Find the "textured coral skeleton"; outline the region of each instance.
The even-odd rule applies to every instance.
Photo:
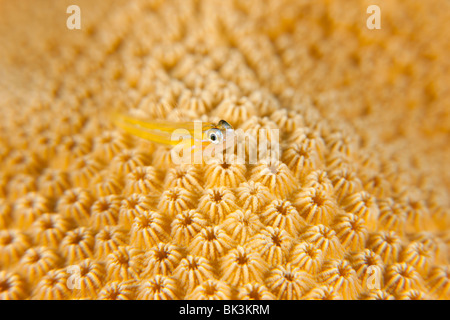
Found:
[[[20,1],[0,1],[0,111],[0,299],[450,299],[450,152],[448,145],[450,131],[449,46],[444,31],[450,30],[450,4],[444,0],[382,2],[383,28],[369,31],[362,22],[366,14],[363,2],[324,0],[314,2],[281,0],[260,1],[180,0],[78,1],[82,15],[82,30],[67,30],[64,20],[69,1],[63,0],[37,8]],[[235,128],[255,135],[262,129],[279,129],[279,158],[262,158],[255,164],[173,164],[169,148],[128,134],[107,120],[112,110],[156,120],[217,122],[223,118]],[[75,279],[76,286],[67,286]]]

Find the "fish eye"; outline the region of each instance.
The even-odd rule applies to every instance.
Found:
[[[215,144],[219,144],[220,143],[222,138],[222,134],[220,130],[216,129],[210,129],[207,136],[210,141]]]

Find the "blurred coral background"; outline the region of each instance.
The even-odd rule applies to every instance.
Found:
[[[234,298],[301,299],[341,298],[346,299],[450,299],[450,147],[450,2],[442,0],[304,1],[273,0],[75,1],[12,1],[0,0],[0,299],[230,299]],[[265,165],[177,167],[171,163],[166,148],[125,134],[109,123],[107,115],[114,109],[137,112],[155,119],[229,121],[236,129],[280,128],[282,143],[282,160],[268,168],[273,171],[270,180],[264,179]],[[73,3],[81,8],[81,30],[68,30],[66,8]],[[379,266],[384,272],[380,290],[365,288],[370,265]],[[81,289],[71,290],[65,286],[72,264],[82,269]],[[381,29],[367,29],[368,5],[381,7]]]

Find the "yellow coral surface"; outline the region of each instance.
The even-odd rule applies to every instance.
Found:
[[[444,0],[304,1],[210,0],[0,1],[0,299],[450,299],[450,137],[450,43],[450,3]],[[263,129],[279,129],[280,147],[278,160],[241,164],[175,165],[166,147],[124,133],[107,119],[113,109],[153,119],[227,121],[235,128],[254,134]],[[68,30],[66,8],[73,3],[81,8],[81,29]],[[381,28],[370,30],[366,25],[368,6],[374,4],[381,8]]]

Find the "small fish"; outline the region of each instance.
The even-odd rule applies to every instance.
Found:
[[[200,148],[202,152],[209,147],[214,147],[217,151],[224,150],[227,139],[233,138],[233,128],[226,120],[220,120],[217,124],[209,122],[192,121],[188,122],[176,122],[153,120],[145,120],[116,112],[113,116],[113,121],[118,127],[131,134],[156,143],[169,146],[184,145],[194,152]]]

